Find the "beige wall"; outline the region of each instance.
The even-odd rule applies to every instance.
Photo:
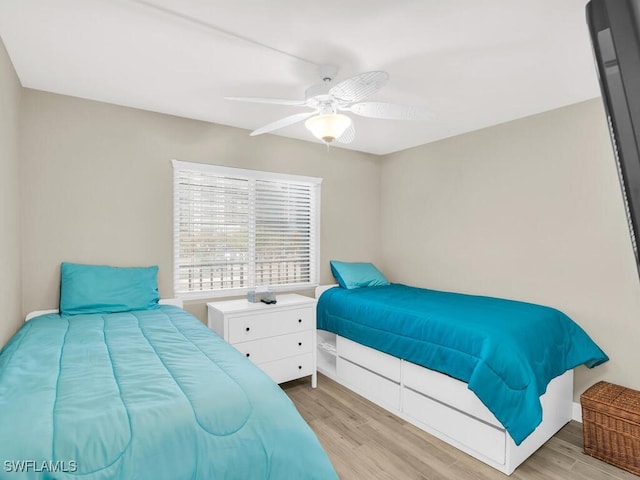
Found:
[[[328,259],[379,259],[379,161],[372,156],[274,136],[249,137],[249,131],[26,89],[23,94],[22,125],[22,217],[24,312],[58,306],[59,262],[66,261],[120,265],[160,265],[159,284],[161,297],[172,296],[172,159],[322,177],[321,282],[332,282]],[[189,303],[187,309],[204,321],[206,313],[204,301]]]
[[[0,40],[0,172],[0,241],[0,303],[2,310],[0,317],[0,349],[17,329],[20,324],[21,306],[21,290],[19,216],[19,176],[18,131],[20,104],[22,88],[1,39]]]
[[[640,389],[637,367],[640,362],[640,286],[636,270],[601,100],[596,99],[390,155],[383,161],[381,181],[381,245],[384,270],[393,280],[430,288],[504,297],[549,305],[561,309],[579,323],[608,354],[612,361],[590,371],[583,366],[576,370],[575,397],[598,379],[603,379]]]

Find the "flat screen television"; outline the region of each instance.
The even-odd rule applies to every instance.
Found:
[[[589,29],[615,157],[617,164],[637,268],[640,274],[640,260],[638,254],[638,246],[640,222],[640,35],[640,0],[591,0],[586,6],[587,22]]]

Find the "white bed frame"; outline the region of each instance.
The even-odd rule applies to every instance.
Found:
[[[25,322],[26,322],[38,316],[53,313],[59,313],[59,309],[49,309],[47,310],[40,310],[31,312],[27,314],[25,318]],[[162,305],[171,305],[176,306],[183,309],[183,303],[182,299],[174,298],[169,299],[160,299],[158,303]]]
[[[523,462],[568,422],[572,419],[573,397],[573,369],[550,382],[546,394],[541,397],[543,409],[543,421],[532,434],[517,446],[501,424],[495,417],[468,388],[467,384],[448,376],[367,347],[327,331],[318,330],[318,371],[421,429],[450,444],[505,474],[509,475]],[[316,298],[334,285],[316,287]]]

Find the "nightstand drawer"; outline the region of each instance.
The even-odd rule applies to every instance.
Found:
[[[234,347],[246,356],[256,364],[267,362],[312,352],[313,344],[313,330],[307,330],[290,334],[277,336],[258,340],[234,344]]]
[[[313,353],[296,356],[257,365],[277,383],[279,383],[314,374],[315,370],[313,358]]]
[[[311,307],[271,312],[261,312],[260,315],[244,315],[233,317],[229,322],[229,330],[228,341],[232,344],[260,339],[262,338],[314,329],[315,327],[315,310]]]

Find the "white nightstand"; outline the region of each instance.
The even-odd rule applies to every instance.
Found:
[[[249,303],[246,299],[214,302],[207,303],[208,313],[208,326],[215,332],[256,364],[278,384],[291,380],[311,375],[313,389],[317,384],[316,357],[316,299],[296,294],[277,295],[277,303],[271,306],[263,303]]]

